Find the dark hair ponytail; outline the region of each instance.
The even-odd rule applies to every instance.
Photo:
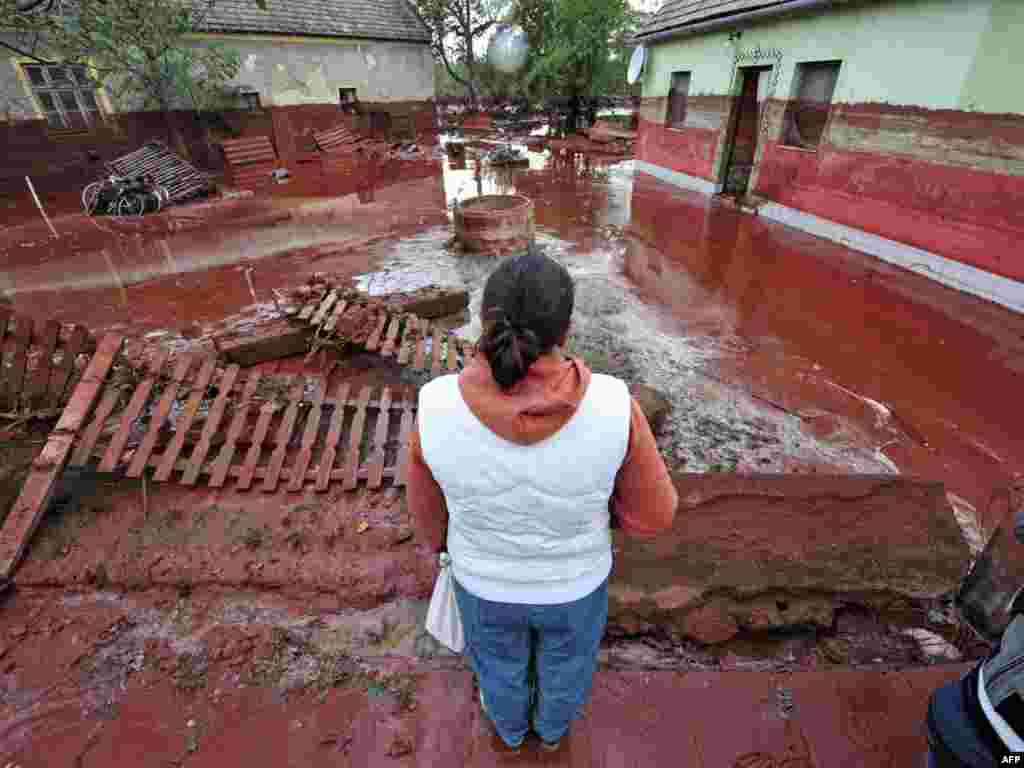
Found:
[[[572,279],[565,267],[547,256],[532,252],[505,260],[489,277],[486,283],[481,307],[484,329],[479,347],[490,364],[493,376],[502,389],[507,389],[525,377],[531,365],[561,341],[567,332],[574,302],[574,289]]]

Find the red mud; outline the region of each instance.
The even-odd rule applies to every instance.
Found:
[[[686,335],[727,332],[741,340],[741,350],[721,355],[717,373],[792,413],[803,414],[810,434],[837,436],[852,425],[876,439],[902,472],[937,479],[984,511],[991,491],[1024,473],[1024,411],[1016,407],[1024,363],[1024,317],[813,237],[714,204],[699,195],[683,193],[642,174],[634,182],[631,231],[637,238],[625,255],[625,272],[649,299],[667,308]],[[715,305],[724,302],[735,311],[733,322],[717,329],[702,319],[713,307],[698,299],[690,285],[699,286]],[[878,411],[862,398],[878,401],[892,410],[891,418],[880,418]]]

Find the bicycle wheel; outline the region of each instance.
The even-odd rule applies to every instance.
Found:
[[[84,210],[88,215],[92,215],[96,208],[97,203],[99,199],[102,182],[97,181],[89,184],[82,190],[82,201]]]
[[[140,216],[144,212],[145,202],[141,196],[131,194],[122,197],[118,200],[117,207],[117,214],[120,216]]]

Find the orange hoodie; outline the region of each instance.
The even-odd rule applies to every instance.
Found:
[[[551,353],[537,360],[522,380],[505,392],[494,379],[486,358],[481,354],[475,355],[459,376],[459,387],[464,400],[471,411],[482,423],[502,438],[520,445],[531,445],[551,436],[567,423],[586,393],[592,373],[581,360]],[[630,438],[625,459],[618,473],[609,508],[618,518],[624,531],[637,536],[651,536],[671,526],[674,520],[678,497],[645,416],[634,398],[631,410]],[[448,515],[443,492],[424,460],[417,428],[412,433],[407,481],[407,497],[409,509],[431,547],[440,552],[446,545]]]

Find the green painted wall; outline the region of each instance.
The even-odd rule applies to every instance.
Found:
[[[1011,93],[1011,79],[1024,68],[1024,56],[1019,41],[1024,38],[1024,4],[1019,0],[894,0],[755,24],[737,24],[744,33],[736,45],[741,52],[757,47],[781,49],[783,55],[775,97],[788,98],[792,93],[796,63],[840,58],[844,62],[834,96],[836,103],[881,102],[941,109],[965,109],[970,102],[978,109],[997,112],[1024,111],[1024,88]],[[651,44],[643,82],[645,98],[667,96],[671,71],[691,69],[690,95],[729,95],[736,49],[727,42],[727,30]]]
[[[981,37],[974,60],[963,87],[960,100],[963,109],[997,113],[1024,113],[1024,89],[1019,80],[1024,70],[1024,4],[1019,0],[994,0],[988,24]]]

